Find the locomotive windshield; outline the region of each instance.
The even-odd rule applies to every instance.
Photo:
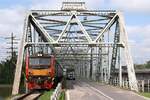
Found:
[[[29,64],[31,68],[39,68],[37,69],[42,68],[48,68],[50,65],[50,58],[41,58],[37,57],[39,58],[30,58]]]

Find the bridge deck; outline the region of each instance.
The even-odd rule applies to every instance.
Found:
[[[121,89],[106,85],[104,85],[99,83],[80,80],[73,81],[69,80],[67,83],[67,85],[68,89],[66,95],[67,93],[67,97],[68,99],[66,100],[150,100],[148,99],[138,95],[135,93],[131,91]]]

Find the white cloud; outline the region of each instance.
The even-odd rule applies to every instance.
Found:
[[[1,57],[0,55],[0,61],[2,61],[8,56],[7,51],[9,51],[5,49],[9,47],[7,46],[6,42],[1,42],[0,45],[0,53]],[[5,39],[0,38],[0,40],[4,41],[3,40]]]
[[[56,0],[58,1],[54,0],[32,0],[32,4],[30,5],[30,9],[60,9],[61,7],[61,2],[64,0]]]
[[[2,14],[0,17],[0,36],[7,36],[11,34],[13,32],[18,35],[19,34],[23,33],[22,32],[23,26],[24,17],[25,13],[25,8],[19,7],[20,6],[14,8],[13,6],[12,8],[0,9],[0,13]]]
[[[135,12],[150,12],[150,8],[149,3],[150,5],[150,0],[110,0],[109,5],[110,5],[118,9],[125,10],[123,11],[132,12],[130,11]]]
[[[150,39],[150,25],[137,25],[135,26],[127,26],[127,32],[129,33],[129,37],[132,38],[136,39],[137,42],[142,41],[144,41],[146,39]]]
[[[30,5],[26,6],[18,6],[14,5],[14,6],[2,9],[0,9],[1,16],[0,17],[0,37],[3,36],[9,36],[11,32],[14,32],[18,37],[22,36],[20,35],[23,31],[23,26],[25,15],[27,10],[34,9],[61,9],[61,2],[64,0],[32,0],[32,2]],[[148,25],[142,26],[139,25],[135,26],[129,26],[128,25],[127,30],[129,34],[132,50],[132,53],[135,61],[138,62],[142,60],[142,62],[143,62],[148,59],[150,59],[150,34],[150,25]],[[92,9],[97,9],[105,6],[103,4],[108,5],[111,7],[118,8],[127,11],[135,11],[133,12],[139,11],[150,12],[150,8],[149,3],[150,5],[150,0],[108,0],[107,4],[105,0],[83,0],[86,1],[87,7],[87,8]],[[2,47],[3,49],[5,44],[0,44],[0,50]],[[138,40],[139,39],[141,40]]]
[[[13,32],[19,36],[20,37],[19,33],[20,34],[21,34],[23,30],[23,23],[25,22],[23,22],[27,11],[33,9],[61,9],[62,4],[61,2],[65,0],[56,0],[58,1],[54,0],[32,0],[30,5],[26,6],[27,5],[22,6],[20,5],[16,5],[2,9],[0,9],[0,13],[2,14],[0,17],[0,36],[7,35],[5,34],[10,35],[11,32]],[[98,7],[96,6],[99,6],[99,4],[102,4],[104,0],[95,0],[93,3],[93,0],[83,0],[86,1],[88,8],[94,9]],[[95,7],[96,2],[97,4]]]
[[[104,7],[104,4],[105,0],[84,0],[86,3],[88,9],[98,9],[102,7],[103,5]]]
[[[10,36],[12,32],[19,38],[21,38],[21,36],[23,32],[23,27],[25,16],[28,11],[32,9],[54,9],[61,6],[59,6],[59,3],[61,0],[59,0],[59,2],[54,1],[56,0],[50,1],[52,0],[32,0],[32,3],[29,5],[20,6],[22,5],[14,5],[10,7],[0,9],[1,16],[0,17],[0,55],[4,54],[6,56],[1,56],[0,59],[0,61],[8,55],[6,52],[3,51],[9,51],[5,49],[8,48],[8,44],[6,47],[6,43],[7,41],[3,38]]]
[[[129,35],[129,39],[130,41],[132,54],[135,62],[138,63],[136,62],[141,63],[143,63],[148,60],[150,60],[150,25],[140,26],[140,25],[138,26],[129,26],[127,27],[127,31]]]

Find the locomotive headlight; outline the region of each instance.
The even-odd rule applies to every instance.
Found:
[[[37,83],[40,84],[42,84],[43,81],[42,81],[41,77],[38,77]]]
[[[51,77],[48,77],[48,80],[51,80]]]
[[[32,80],[32,77],[30,75],[29,77],[29,82],[33,81]]]
[[[52,81],[56,80],[54,79],[56,78],[52,78]]]
[[[41,80],[40,76],[39,78],[38,76],[38,80]]]

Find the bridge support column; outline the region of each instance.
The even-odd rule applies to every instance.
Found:
[[[89,75],[90,79],[92,79],[93,73],[93,53],[92,55],[93,51],[93,48],[91,46],[91,52],[90,65],[90,77]]]

